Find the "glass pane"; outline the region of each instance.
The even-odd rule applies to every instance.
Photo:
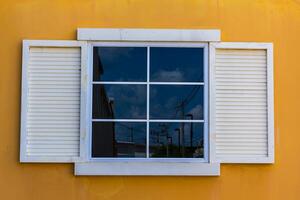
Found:
[[[146,99],[147,89],[146,85],[136,85],[104,84],[93,85],[93,118],[96,119],[146,119]]]
[[[127,122],[93,122],[92,141],[92,157],[146,157],[146,123],[134,122],[135,123]]]
[[[203,127],[203,123],[160,123],[154,122],[156,123],[150,123],[150,139],[149,141],[150,145],[149,149],[150,153],[150,157],[155,157],[184,158],[203,158],[204,156]]]
[[[194,86],[162,85],[150,85],[150,119],[203,119],[203,101],[204,95],[203,90],[203,86],[198,85]]]
[[[203,48],[181,48],[152,47],[150,50],[150,81],[165,82],[203,82],[204,56],[204,52]]]
[[[143,47],[94,47],[93,72],[93,80],[96,81],[146,81],[147,65],[147,48]]]

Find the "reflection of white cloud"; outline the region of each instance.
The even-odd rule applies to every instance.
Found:
[[[98,53],[103,61],[113,61],[121,57],[128,57],[132,56],[130,54],[134,49],[135,48],[125,47],[103,47],[105,48],[100,48],[98,49]]]
[[[107,93],[110,99],[116,96],[118,101],[129,103],[132,104],[140,104],[145,103],[146,97],[146,88],[145,86],[141,86],[125,85],[127,86],[122,86],[120,87],[116,86],[112,86],[108,88]]]
[[[120,115],[125,116],[130,116],[133,118],[141,118],[145,117],[146,94],[146,87],[141,85],[137,86],[131,85],[124,85],[119,87],[117,86],[112,86],[107,88],[107,94],[109,99],[114,99],[116,100],[114,104],[114,105],[119,112],[124,112]]]
[[[178,102],[177,97],[172,97],[170,98],[169,98],[167,102],[166,101],[165,105],[162,105],[167,109],[173,109],[174,110],[177,105],[178,107]]]
[[[203,109],[201,105],[199,104],[197,105],[188,112],[188,114],[192,114],[194,119],[201,119],[202,117]]]
[[[150,110],[152,115],[150,116],[160,117],[162,116],[170,118],[175,117],[174,115],[176,111],[176,106],[178,106],[178,101],[177,97],[170,97],[166,102],[160,101],[159,100],[150,102],[151,110]],[[159,97],[160,96],[156,97],[159,98]],[[153,102],[153,105],[151,105],[152,104]]]
[[[145,117],[145,114],[142,110],[141,112],[141,107],[133,106],[131,106],[129,110],[128,108],[130,115],[133,117],[131,118],[139,119]]]
[[[160,70],[152,76],[152,81],[183,81],[184,79],[184,74],[177,68],[174,70]]]

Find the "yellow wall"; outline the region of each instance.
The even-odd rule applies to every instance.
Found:
[[[289,200],[300,199],[300,103],[300,0],[0,0],[0,142],[0,199],[19,199],[26,200],[55,199],[125,199],[222,199]],[[19,151],[19,131],[21,63],[21,39],[76,39],[76,31],[77,27],[97,27],[172,28],[213,28],[222,29],[222,41],[255,41],[274,42],[275,53],[275,113],[276,165],[221,165],[221,177],[74,177],[72,164],[22,164],[18,163]]]

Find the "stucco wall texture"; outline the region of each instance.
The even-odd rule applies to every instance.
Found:
[[[299,121],[300,111],[300,50],[300,0],[294,0],[117,0],[0,0],[0,129],[0,199],[45,200],[72,199],[76,200],[87,199],[91,200],[98,199],[124,200],[129,199],[157,199],[161,200],[170,199],[184,199],[261,200],[293,200],[300,199],[300,125]],[[251,41],[255,42],[274,42],[275,114],[275,150],[276,164],[270,165],[222,164],[220,177],[75,177],[73,171],[73,164],[19,164],[19,145],[21,78],[21,43],[23,39],[76,39],[76,31],[78,27],[145,28],[177,28],[181,29],[208,28],[220,29],[222,41],[243,42]]]

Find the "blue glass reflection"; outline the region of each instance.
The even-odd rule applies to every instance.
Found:
[[[165,82],[203,82],[204,58],[204,48],[188,48],[154,47],[150,47],[150,81]]]
[[[146,157],[146,123],[136,122],[93,122],[92,141],[92,157]]]
[[[99,84],[93,86],[93,118],[97,119],[146,119],[146,97],[147,89],[146,85],[130,85],[108,84]]]
[[[182,158],[203,158],[204,154],[203,153],[204,145],[203,136],[204,128],[203,123],[166,123],[162,122],[158,123],[150,123],[149,143],[150,145],[149,149],[150,153],[150,157],[159,157]]]
[[[203,91],[203,86],[199,85],[192,86],[182,85],[150,85],[150,119],[203,119],[203,101],[204,95]]]
[[[147,73],[147,48],[143,47],[94,47],[93,72],[93,80],[96,81],[146,81]]]

